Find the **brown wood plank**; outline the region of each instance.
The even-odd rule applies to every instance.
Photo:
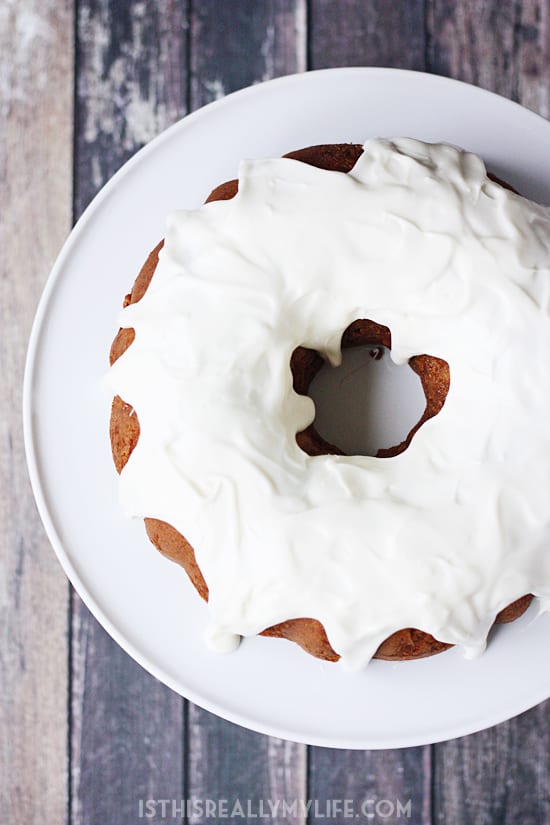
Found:
[[[514,97],[516,88],[515,55],[516,4],[510,0],[459,0],[429,0],[427,7],[427,58],[430,71],[475,84],[508,97]]]
[[[385,0],[311,0],[309,18],[309,67],[315,69],[336,66],[386,66],[420,70],[424,69],[425,55],[424,0],[398,0],[392,3]]]
[[[195,108],[238,88],[279,75],[302,70],[305,66],[306,37],[305,22],[305,0],[269,0],[259,3],[240,0],[224,3],[213,0],[202,0],[193,4],[190,24],[191,74],[191,107]],[[304,799],[306,792],[306,747],[253,733],[237,726],[229,724],[196,706],[189,705],[188,774],[188,796],[196,799],[229,800],[230,807],[237,799],[245,806],[250,801],[253,811],[259,811],[260,800]],[[276,815],[270,822],[303,822],[304,817],[299,814],[295,817]],[[194,823],[209,822],[204,810],[194,814],[190,820]]]
[[[21,0],[0,5],[0,369],[3,381],[0,396],[1,445],[0,450],[0,624],[2,632],[0,663],[0,816],[1,822],[66,822],[67,810],[66,746],[67,738],[67,630],[68,584],[42,529],[33,500],[25,466],[21,421],[20,400],[24,361],[33,315],[48,272],[71,224],[72,84],[72,12],[70,2],[45,3],[40,0]]]
[[[455,825],[474,825],[550,823],[549,805],[550,747],[549,731],[550,703],[544,703],[526,714],[493,728],[468,737],[434,746],[434,784],[433,788],[434,822],[451,822]],[[463,0],[459,3],[443,0],[430,0],[428,17],[428,33],[430,69],[474,83],[520,101],[544,113],[548,111],[548,4],[527,1],[522,4],[479,0]]]
[[[135,824],[140,818],[140,800],[181,799],[184,795],[184,705],[183,700],[141,669],[105,633],[74,594],[72,630],[71,821],[76,825]],[[133,152],[185,112],[187,83],[186,26],[187,5],[183,0],[152,4],[142,2],[120,3],[115,0],[81,0],[77,4],[77,101],[75,145],[75,213],[77,217],[96,191]]]
[[[371,820],[390,823],[408,821],[404,812],[410,804],[412,822],[431,823],[431,749],[427,747],[390,751],[369,752],[351,751],[336,752],[328,749],[311,748],[309,760],[309,798],[318,801],[321,812],[331,800],[352,799],[355,813],[362,814],[361,806],[365,805],[365,821]],[[382,0],[311,0],[309,25],[310,63],[312,68],[347,65],[385,65],[403,68],[424,69],[425,51],[424,2],[387,3]],[[350,821],[345,811],[333,812],[330,822],[341,823]]]

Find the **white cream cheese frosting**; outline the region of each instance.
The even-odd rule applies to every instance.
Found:
[[[141,436],[120,478],[122,501],[129,516],[159,518],[174,526],[191,544],[209,589],[209,638],[219,647],[231,647],[236,639],[294,617],[312,617],[323,623],[332,647],[351,668],[363,667],[383,640],[400,628],[415,627],[473,654],[481,651],[496,613],[523,594],[535,593],[544,609],[550,604],[550,210],[520,197],[489,180],[479,157],[444,144],[427,144],[411,139],[372,139],[349,174],[321,170],[291,159],[244,161],[240,167],[238,196],[171,215],[156,271],[144,298],[122,310],[121,325],[135,328],[135,341],[111,368],[113,390],[137,410]],[[442,411],[422,426],[405,452],[393,458],[327,455],[310,457],[299,448],[294,437],[314,420],[314,402],[293,392],[289,358],[299,344],[317,350],[333,364],[339,363],[341,334],[353,320],[368,318],[391,328],[393,360],[402,364],[414,355],[431,354],[450,363],[450,389]]]

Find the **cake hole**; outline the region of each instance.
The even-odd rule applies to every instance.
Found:
[[[303,451],[312,456],[333,453],[370,456],[382,458],[396,455],[407,448],[416,432],[425,421],[438,414],[445,402],[450,384],[449,366],[446,361],[428,354],[413,356],[406,365],[397,366],[390,357],[391,335],[389,328],[367,319],[357,319],[342,334],[342,364],[336,368],[331,368],[315,350],[298,346],[293,353],[290,364],[296,393],[310,396],[315,403],[316,413],[314,422],[305,430],[296,434],[296,441]]]
[[[400,366],[393,363],[388,348],[360,346],[343,350],[343,360],[341,366],[334,368],[325,363],[310,384],[308,394],[315,403],[316,415],[313,423],[316,431],[322,438],[348,455],[376,456],[379,450],[388,449],[403,442],[422,416],[426,405],[426,400],[419,377],[407,364]]]

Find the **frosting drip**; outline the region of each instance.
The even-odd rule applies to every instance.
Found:
[[[237,197],[171,215],[158,266],[144,298],[123,310],[120,325],[135,328],[135,341],[111,369],[112,389],[137,410],[141,435],[119,481],[127,514],[164,520],[181,532],[192,545],[209,589],[210,638],[227,649],[236,635],[250,635],[289,618],[310,617],[322,621],[333,649],[354,669],[366,664],[380,643],[397,629],[415,627],[473,654],[482,650],[496,612],[529,591],[550,604],[550,210],[521,198],[489,180],[479,157],[444,144],[430,145],[410,139],[369,140],[351,173],[328,172],[288,159],[241,162]],[[425,352],[448,361],[452,382],[443,410],[419,429],[407,451],[393,458],[329,455],[309,457],[297,446],[294,435],[314,421],[313,401],[293,392],[289,358],[299,344],[317,350],[334,364],[339,363],[341,333],[357,318],[369,318],[392,329],[392,357],[398,364]]]

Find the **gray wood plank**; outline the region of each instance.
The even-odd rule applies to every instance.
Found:
[[[482,732],[437,746],[434,767],[434,821],[456,825],[516,825],[548,825],[550,821],[550,703],[546,702],[511,721]]]
[[[233,0],[227,3],[216,0],[203,0],[193,5],[191,20],[191,108],[195,109],[234,90],[281,75],[302,71],[306,68],[306,0]]]
[[[320,812],[326,815],[334,825],[347,822],[356,817],[361,821],[385,822],[390,825],[411,821],[418,825],[428,825],[431,821],[431,751],[429,746],[422,748],[410,748],[399,750],[373,751],[337,751],[321,748],[311,749],[309,775],[309,797]],[[309,821],[315,822],[315,808],[312,808]],[[347,810],[340,800],[350,800]]]
[[[123,2],[116,0],[75,0],[77,11],[75,153],[75,217],[79,216],[91,198],[109,177],[138,149],[186,113],[186,102],[188,85],[187,50],[188,0],[167,0],[161,3]]]
[[[517,87],[515,64],[516,40],[516,4],[510,0],[441,0],[430,0],[427,4],[427,58],[430,71],[478,85],[508,97],[514,97]]]
[[[71,225],[72,75],[73,24],[70,2],[45,3],[39,0],[0,4],[0,371],[3,380],[0,401],[0,622],[1,632],[0,673],[0,816],[1,822],[67,822],[67,779],[65,773],[67,745],[67,630],[68,584],[42,529],[33,500],[25,466],[20,408],[24,361],[33,315],[48,272]]]
[[[338,751],[311,747],[309,761],[309,798],[318,801],[321,812],[331,800],[350,799],[354,804],[354,813],[365,816],[365,821],[404,822],[409,805],[413,822],[430,823],[431,791],[431,749],[427,747],[392,751]],[[403,68],[424,69],[425,44],[424,2],[406,2],[388,3],[381,0],[343,0],[311,0],[310,7],[310,68],[345,65],[389,65]],[[332,822],[341,824],[350,820],[345,811],[333,811]],[[316,821],[312,813],[309,821]]]
[[[549,725],[550,703],[545,703],[520,717],[478,734],[434,746],[434,771],[433,788],[434,822],[451,822],[455,825],[492,825],[496,822],[506,825],[517,822],[542,825],[550,822],[549,795],[550,757]],[[548,4],[528,1],[522,4],[465,0],[459,3],[431,0],[428,13],[428,56],[432,70],[477,84],[540,109],[543,113],[548,111]],[[546,48],[537,48],[546,43]]]
[[[305,781],[306,773],[306,748],[301,745],[257,734],[227,722],[189,703],[189,738],[188,742],[189,762],[187,768],[189,798],[202,802],[202,807],[191,811],[190,823],[198,825],[209,820],[206,801],[210,800],[217,804],[221,799],[226,801],[225,817],[231,818],[232,811],[237,811],[233,818],[241,816],[240,811],[244,813],[244,820],[249,821],[273,813],[268,820],[274,823],[304,823],[303,808],[297,806],[294,814],[291,807],[295,800],[304,800],[306,795]],[[224,809],[218,808],[219,818],[224,819]],[[290,806],[284,811],[283,802]]]
[[[103,631],[75,594],[72,613],[71,821],[77,825],[134,824],[147,809],[140,809],[140,800],[182,799],[184,795],[184,701],[141,669]],[[75,144],[75,213],[77,217],[94,193],[133,152],[185,112],[187,83],[186,23],[187,3],[172,1],[155,5],[141,2],[120,3],[115,0],[79,0],[77,22],[77,100]]]
[[[190,23],[191,72],[191,107],[195,108],[238,88],[282,74],[302,70],[305,66],[306,38],[306,0],[269,0],[259,3],[241,0],[226,3],[204,0],[194,5]],[[245,810],[250,801],[251,811],[257,813],[262,800],[267,812],[268,801],[304,799],[306,792],[306,747],[253,733],[237,726],[229,724],[196,706],[189,705],[189,762],[187,768],[189,797],[199,800],[228,800],[229,808],[238,800]],[[284,817],[280,810],[269,822],[304,822],[302,813]],[[207,812],[196,809],[191,818],[192,823],[208,822]]]
[[[385,0],[311,0],[309,7],[309,52],[310,68],[315,69],[334,66],[353,66],[357,65],[386,66],[420,70],[424,68],[425,51],[424,0],[398,0],[392,3]]]
[[[522,0],[519,11],[519,18],[516,22],[516,55],[517,95],[522,104],[545,117],[550,117],[550,3],[546,0]]]
[[[145,801],[166,799],[179,801],[184,797],[183,776],[183,700],[144,671],[105,633],[74,594],[73,599],[72,655],[71,794],[71,823],[89,825],[112,822],[133,825],[147,810]]]

